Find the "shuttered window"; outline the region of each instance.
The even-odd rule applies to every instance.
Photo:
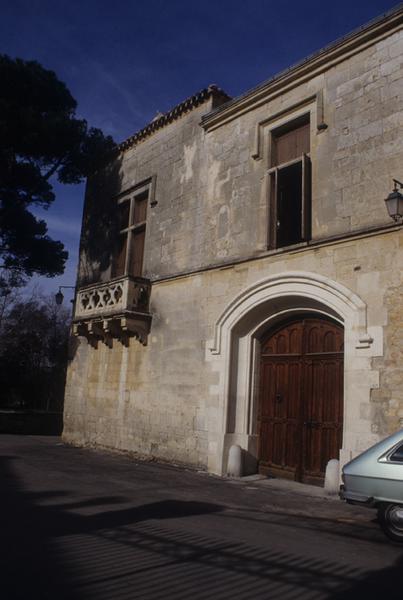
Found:
[[[308,116],[271,132],[271,144],[269,178],[269,248],[277,248],[292,245],[309,239],[311,227],[311,173],[310,150],[310,125]]]
[[[143,272],[144,245],[145,241],[147,210],[149,192],[148,189],[143,189],[119,200],[117,209],[118,213],[119,232],[112,261],[112,277],[118,277],[127,275],[136,276],[142,276]]]

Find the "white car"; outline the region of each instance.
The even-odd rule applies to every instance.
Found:
[[[403,543],[403,429],[371,447],[345,465],[342,472],[343,485],[341,486],[340,497],[349,503],[363,505],[377,509],[380,525],[388,537],[395,541]]]

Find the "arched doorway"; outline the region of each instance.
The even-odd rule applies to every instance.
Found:
[[[330,319],[310,313],[282,324],[262,338],[261,346],[258,418],[258,440],[259,469],[261,473],[313,484],[322,484],[327,461],[338,457],[342,442],[343,408],[343,384],[344,332],[342,326]]]

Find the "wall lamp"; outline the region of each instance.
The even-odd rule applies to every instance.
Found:
[[[394,186],[393,191],[389,194],[385,201],[388,212],[391,218],[393,218],[397,223],[403,219],[403,194],[399,190],[403,189],[403,183],[393,178]]]
[[[57,305],[61,305],[63,302],[64,296],[62,292],[60,291],[63,289],[71,289],[75,290],[76,289],[75,286],[59,286],[59,290],[58,291],[55,295],[55,301]]]

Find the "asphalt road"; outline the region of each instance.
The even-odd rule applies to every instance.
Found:
[[[0,435],[1,562],[0,600],[23,599],[115,600],[138,599],[285,599],[325,598],[345,600],[352,598],[403,599],[403,548],[394,545],[385,538],[374,520],[373,511],[348,506],[338,501],[304,495],[294,491],[268,487],[265,482],[231,481],[152,462],[140,462],[125,456],[67,446],[59,438]]]

